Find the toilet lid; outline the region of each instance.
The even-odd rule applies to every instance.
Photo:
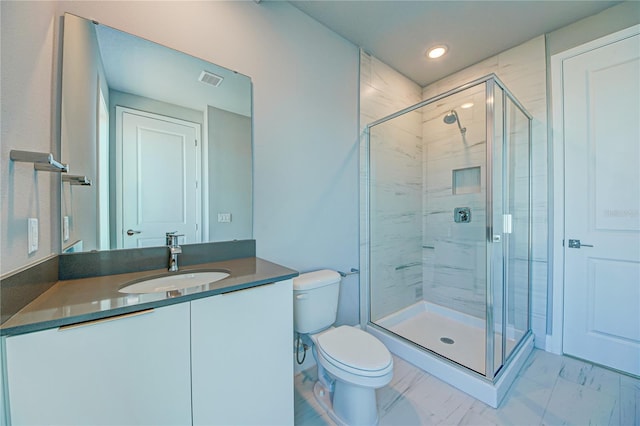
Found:
[[[318,336],[318,347],[329,360],[365,372],[379,371],[388,368],[392,361],[391,355],[387,348],[376,338],[360,329],[350,326],[341,326],[328,331]]]

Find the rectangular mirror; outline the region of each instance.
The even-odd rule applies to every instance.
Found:
[[[68,177],[63,177],[61,191],[62,253],[165,245],[165,232],[178,232],[181,244],[252,238],[252,83],[249,77],[169,48],[70,14],[64,16],[61,112],[61,161],[69,165]]]

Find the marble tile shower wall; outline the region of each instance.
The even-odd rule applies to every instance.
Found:
[[[486,207],[485,167],[486,157],[486,118],[485,85],[482,84],[423,107],[423,136],[425,145],[423,163],[423,221],[422,226],[423,246],[423,291],[425,300],[477,318],[485,318],[486,292],[486,245],[485,241]],[[456,123],[448,124],[443,122],[444,115],[455,107],[459,121],[467,130],[463,136]],[[455,208],[470,208],[471,222],[458,224],[454,219]],[[474,178],[469,182],[463,181],[463,185],[453,178],[454,173],[470,173]],[[468,109],[460,109],[460,104],[471,102],[475,105]]]
[[[546,331],[547,291],[547,171],[546,71],[545,46],[544,36],[540,36],[523,44],[492,57],[423,88],[423,99],[427,99],[463,84],[491,73],[495,73],[518,100],[533,116],[532,131],[532,219],[533,225],[532,236],[532,295],[531,312],[532,328],[536,336],[536,345],[544,348]],[[469,305],[475,303],[472,290],[467,290],[464,298],[457,305]],[[514,271],[521,275],[525,267],[516,259],[513,266],[518,266]],[[522,174],[516,174],[515,179],[518,185],[522,185]],[[515,304],[522,306],[522,295],[513,295],[520,301]],[[425,248],[425,259],[429,258],[429,248]],[[468,250],[467,246],[461,244],[460,249]],[[522,165],[518,163],[517,168],[522,170]],[[521,254],[522,246],[516,251]],[[467,125],[462,116],[463,124]]]
[[[421,243],[420,231],[421,226],[422,152],[422,141],[420,125],[420,113],[415,111],[377,126],[371,131],[370,168],[371,190],[370,188],[371,209],[370,213],[371,239],[371,299],[375,301],[384,301],[384,304],[374,303],[371,307],[371,315],[373,319],[378,319],[409,305],[422,296]]]
[[[366,206],[361,206],[361,277],[373,276],[371,314],[373,320],[403,308],[421,298],[422,283],[420,222],[422,169],[421,113],[415,112],[387,125],[377,126],[371,154],[373,171],[369,174],[365,168],[361,167],[361,200],[366,199],[369,176],[375,176],[371,193],[372,205],[380,206],[371,213],[372,234],[376,237],[371,241],[371,272],[367,269],[369,265],[367,250],[369,234],[366,225]],[[370,123],[421,101],[422,88],[377,59],[361,50],[360,57],[360,117],[361,131]],[[361,132],[361,164],[368,164],[368,154],[364,132]]]

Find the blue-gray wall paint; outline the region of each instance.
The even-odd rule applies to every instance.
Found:
[[[2,2],[2,58],[21,58],[18,62],[2,60],[3,116],[11,120],[12,126],[2,129],[2,263],[0,273],[6,273],[58,252],[60,245],[60,225],[55,177],[26,172],[7,180],[8,149],[60,150],[54,131],[59,113],[57,75],[59,50],[60,16],[68,12],[129,32],[251,76],[254,87],[254,234],[258,256],[301,271],[327,267],[344,270],[358,266],[358,48],[286,2],[217,1],[213,2],[69,2],[37,2]],[[358,275],[345,279],[339,310],[340,321],[355,323],[358,319]],[[8,232],[8,217],[14,228],[23,222],[28,217],[40,217],[41,248],[35,255],[27,256],[26,232]],[[29,22],[28,31],[13,22]],[[4,87],[21,87],[5,92]],[[183,31],[186,21],[190,30]],[[12,181],[14,190],[7,190]]]

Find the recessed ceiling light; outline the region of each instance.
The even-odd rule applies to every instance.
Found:
[[[469,102],[465,103],[460,106],[462,109],[466,109],[471,108],[474,104],[472,102]]]
[[[436,46],[428,50],[427,55],[429,58],[433,59],[438,58],[444,55],[447,51],[447,47],[443,45],[439,46]]]

